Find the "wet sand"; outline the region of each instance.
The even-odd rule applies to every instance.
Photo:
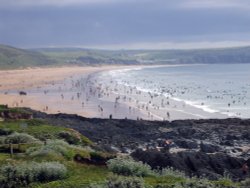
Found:
[[[182,102],[171,99],[167,99],[162,96],[151,96],[147,93],[140,92],[135,88],[131,88],[119,85],[111,80],[105,85],[98,82],[99,77],[98,73],[116,69],[135,68],[139,66],[104,66],[102,67],[73,67],[51,68],[39,68],[22,70],[4,71],[0,71],[0,104],[6,104],[11,107],[28,107],[48,113],[63,113],[76,114],[87,117],[114,118],[125,119],[123,118],[134,119],[163,120],[190,119],[213,118],[224,118],[228,116],[217,113],[209,113],[192,106],[186,105]],[[26,92],[20,95],[20,91]]]

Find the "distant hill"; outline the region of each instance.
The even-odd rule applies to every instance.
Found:
[[[155,62],[164,64],[165,63],[170,63],[179,64],[183,63],[188,64],[194,63],[203,64],[203,63],[207,64],[224,63],[222,64],[237,63],[250,63],[250,47],[240,47],[236,48],[229,48],[207,49],[185,50],[147,50],[143,51],[143,50],[136,54],[138,60],[145,63],[149,62],[150,63]]]
[[[94,49],[72,48],[41,48],[39,49],[31,49],[34,51],[39,52],[47,56],[61,64],[72,65],[81,65],[79,66],[89,65],[93,66],[100,65],[113,65],[118,64],[125,65],[138,64],[140,63],[134,55],[130,51],[122,50],[98,50]]]
[[[4,45],[0,45],[0,69],[9,69],[22,68],[38,66],[46,66],[50,65],[55,64],[55,61],[50,59],[49,57],[42,54],[38,52],[35,52],[27,50],[20,49],[9,46]]]
[[[86,66],[87,65],[94,66],[112,64],[120,64],[124,65],[139,64],[184,64],[216,64],[221,63],[225,64],[234,63],[250,63],[250,47],[227,48],[211,49],[187,50],[100,50],[76,48],[45,48],[25,50],[4,45],[0,45],[0,69],[10,69],[32,67],[70,65]]]
[[[119,50],[115,51],[107,50],[94,50],[74,48],[66,48],[58,49],[54,48],[50,49],[37,49],[35,50],[44,54],[57,61],[63,61],[67,64],[69,63],[94,65],[97,64],[184,64],[215,64],[222,63],[226,64],[233,63],[250,63],[250,47],[240,47],[236,48],[229,48],[207,49],[181,50]]]

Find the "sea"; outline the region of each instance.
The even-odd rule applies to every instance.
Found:
[[[187,104],[211,113],[219,113],[228,115],[229,117],[250,118],[250,64],[200,64],[198,65],[177,65],[146,67],[132,68],[130,69],[114,70],[108,72],[102,73],[101,77],[103,82],[111,79],[118,84],[135,88],[140,91],[147,92],[167,97],[177,101],[181,101]]]

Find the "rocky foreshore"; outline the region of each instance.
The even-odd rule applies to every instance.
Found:
[[[181,120],[169,122],[167,121],[153,121],[137,120],[137,121],[125,119],[120,120],[112,119],[107,119],[87,118],[76,115],[64,114],[47,114],[26,109],[32,113],[34,118],[39,118],[44,120],[53,125],[66,127],[74,129],[78,131],[96,143],[96,147],[109,152],[129,154],[134,158],[149,164],[154,168],[172,167],[184,171],[188,175],[205,176],[211,179],[216,179],[225,176],[229,176],[235,180],[241,180],[249,177],[250,157],[250,119],[217,119],[195,120]]]

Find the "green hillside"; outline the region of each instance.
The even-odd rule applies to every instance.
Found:
[[[88,66],[94,66],[116,64],[124,65],[147,64],[199,64],[210,64],[221,63],[225,64],[234,63],[250,63],[250,47],[226,48],[213,49],[179,50],[97,50],[93,49],[71,48],[45,48],[25,50],[4,45],[0,45],[0,69],[11,69],[32,67],[69,65]]]
[[[9,69],[22,68],[38,66],[46,66],[50,65],[55,64],[55,61],[52,60],[48,57],[38,52],[35,52],[27,50],[20,49],[4,45],[0,45],[0,69]]]
[[[94,50],[75,48],[69,48],[39,49],[34,50],[45,55],[58,62],[68,64],[89,65],[102,64],[184,64],[212,64],[221,63],[225,64],[234,63],[250,63],[250,47],[237,47],[233,48],[204,49],[182,50],[115,50]]]

